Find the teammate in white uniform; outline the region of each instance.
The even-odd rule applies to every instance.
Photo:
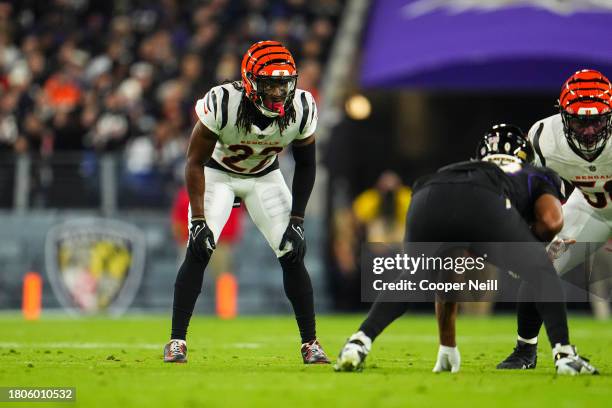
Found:
[[[564,240],[575,240],[580,243],[596,243],[593,249],[603,246],[612,236],[612,149],[608,141],[612,132],[612,83],[597,70],[581,70],[572,75],[563,85],[559,101],[560,113],[536,122],[529,131],[529,138],[536,152],[536,164],[554,169],[567,183],[573,185],[575,189],[563,207],[564,219],[563,229],[558,235],[557,242]],[[518,334],[517,345],[513,353],[497,366],[501,369],[526,369],[535,368],[537,360],[537,337],[542,321],[533,303],[518,303]],[[558,274],[563,274],[586,261],[585,245],[572,245],[554,262]]]
[[[312,284],[303,262],[306,249],[303,222],[306,205],[314,184],[315,172],[315,153],[314,134],[317,122],[317,111],[315,101],[310,93],[296,88],[297,72],[293,58],[287,49],[276,41],[262,41],[252,45],[244,56],[241,69],[242,81],[213,87],[203,98],[197,101],[195,110],[199,120],[194,128],[188,149],[185,176],[190,199],[189,217],[190,235],[186,257],[179,270],[175,285],[171,340],[164,346],[164,362],[186,362],[187,349],[185,340],[188,325],[202,285],[204,271],[234,203],[242,200],[254,222],[276,254],[282,267],[285,293],[292,304],[302,339],[301,353],[305,364],[330,363],[316,337]],[[277,155],[291,144],[296,165],[291,193],[279,169]]]

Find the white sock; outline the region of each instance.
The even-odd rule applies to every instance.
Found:
[[[576,348],[571,345],[562,345],[558,342],[553,349],[552,354],[554,359],[556,355],[560,353],[566,354],[572,356],[576,355]]]
[[[529,339],[522,338],[519,334],[519,336],[517,336],[517,339],[522,342],[527,344],[536,345],[538,342],[538,338],[537,336],[533,338]]]
[[[364,346],[364,347],[368,353],[371,349],[372,345],[372,340],[362,331],[358,331],[351,336],[348,341],[357,340],[359,340]]]

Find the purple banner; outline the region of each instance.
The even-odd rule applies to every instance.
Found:
[[[365,43],[361,76],[363,85],[369,87],[405,87],[435,89],[492,89],[507,90],[558,89],[566,78],[577,70],[585,67],[603,70],[605,74],[612,75],[612,1],[600,0],[551,1],[545,0],[382,0],[373,2]]]

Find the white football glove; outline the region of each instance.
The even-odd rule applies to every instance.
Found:
[[[438,373],[444,371],[450,371],[451,373],[455,373],[459,372],[460,368],[461,359],[459,351],[457,347],[450,347],[441,345],[440,344],[436,363],[432,371],[435,373]]]
[[[555,237],[550,243],[547,247],[547,253],[552,262],[553,261],[561,257],[569,248],[572,244],[576,243],[576,239],[566,239]]]

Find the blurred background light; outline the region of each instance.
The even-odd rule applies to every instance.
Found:
[[[359,94],[355,94],[348,98],[345,104],[345,110],[347,114],[351,119],[358,120],[362,120],[366,119],[370,116],[372,109],[371,103],[367,97],[363,95]]]

